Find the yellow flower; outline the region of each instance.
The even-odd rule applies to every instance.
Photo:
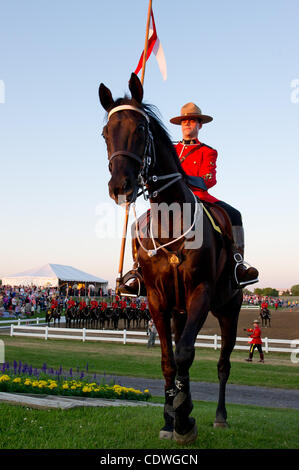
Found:
[[[149,393],[149,391],[150,390],[146,389],[145,388],[144,393]]]
[[[49,385],[48,384],[48,388],[51,389],[56,388],[57,387],[57,383],[53,382]]]
[[[62,388],[65,389],[69,389],[69,388],[68,384],[64,383],[66,384],[63,384]]]
[[[0,382],[9,381],[10,381],[10,377],[7,375],[2,375],[0,378]]]
[[[21,382],[21,378],[18,377],[14,379],[13,382],[16,383],[20,383]]]

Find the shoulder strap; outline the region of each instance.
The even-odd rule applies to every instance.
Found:
[[[206,144],[200,143],[202,144],[198,144],[189,151],[180,161],[182,163],[188,156],[196,151],[200,148]]]

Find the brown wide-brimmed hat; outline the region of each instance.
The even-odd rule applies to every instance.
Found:
[[[214,119],[212,117],[207,115],[203,115],[201,109],[195,104],[191,102],[189,102],[184,105],[181,109],[181,115],[170,119],[170,122],[174,124],[180,125],[182,120],[184,120],[187,118],[193,119],[197,119],[203,124],[207,123],[212,121]]]

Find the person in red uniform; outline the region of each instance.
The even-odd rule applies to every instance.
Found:
[[[250,343],[249,357],[245,360],[248,362],[252,362],[253,354],[256,347],[259,351],[260,357],[259,363],[260,362],[264,363],[264,355],[262,349],[261,329],[259,327],[259,320],[254,320],[253,324],[253,328],[245,329],[243,330],[245,331],[252,334],[250,336],[252,339]]]
[[[143,311],[145,310],[147,306],[146,302],[142,301],[144,302],[141,302],[140,306],[140,310]]]
[[[268,309],[268,303],[265,301],[264,300],[261,304],[261,309],[263,310],[264,309]]]
[[[93,310],[97,308],[98,307],[98,303],[97,301],[93,299],[91,302],[91,310]]]
[[[107,309],[108,305],[107,302],[103,301],[102,301],[100,305],[100,307],[102,312]]]
[[[81,311],[86,307],[86,303],[84,299],[80,301],[79,304],[79,310]]]
[[[53,297],[51,303],[51,309],[53,310],[57,308],[58,306],[58,302],[55,297]]]
[[[244,233],[241,213],[236,209],[223,201],[218,200],[207,191],[217,183],[216,176],[216,162],[218,155],[217,151],[206,144],[199,141],[198,136],[200,130],[204,124],[211,122],[213,118],[207,115],[203,115],[200,108],[195,104],[190,102],[184,105],[181,109],[181,115],[170,119],[170,123],[177,125],[181,125],[183,139],[175,147],[178,156],[182,167],[186,174],[190,176],[194,176],[203,178],[208,190],[204,190],[190,186],[194,194],[204,201],[216,204],[226,210],[231,220],[234,240],[233,253],[234,261],[236,265],[236,279],[238,286],[242,287],[246,285],[258,282],[258,272],[256,268],[252,267],[247,268],[243,263],[244,249]]]
[[[190,102],[184,105],[181,109],[181,114],[171,119],[170,122],[176,125],[181,125],[183,140],[174,145],[182,167],[186,174],[190,176],[201,177],[205,182],[207,190],[203,190],[193,186],[190,187],[193,192],[200,200],[215,204],[225,209],[231,219],[234,242],[232,249],[232,261],[233,273],[236,287],[242,288],[249,284],[258,283],[258,270],[251,266],[247,268],[243,262],[244,252],[244,233],[241,213],[236,209],[223,201],[218,200],[207,191],[216,184],[216,162],[218,155],[216,150],[198,140],[198,134],[203,125],[213,120],[212,116],[204,115],[196,104]],[[123,294],[136,294],[140,291],[137,279],[128,285],[120,285],[120,292]],[[139,269],[134,263],[134,270]],[[137,251],[133,248],[133,253]]]
[[[67,308],[69,309],[75,306],[75,302],[72,297],[68,300],[67,304]]]

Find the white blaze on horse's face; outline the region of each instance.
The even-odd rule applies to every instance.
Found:
[[[109,169],[111,174],[111,178],[108,184],[110,197],[118,204],[129,203],[135,200],[138,189],[138,176],[142,163],[142,158],[144,154],[146,142],[146,122],[142,115],[130,109],[120,112],[116,112],[111,115],[104,131],[104,136],[106,140],[109,160]]]

